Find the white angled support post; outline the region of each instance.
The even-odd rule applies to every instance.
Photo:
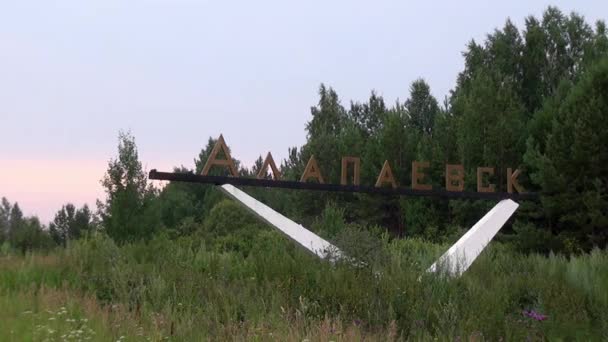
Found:
[[[335,246],[302,226],[291,220],[239,189],[229,184],[224,184],[219,187],[223,192],[241,204],[255,215],[272,226],[303,247],[310,252],[321,258],[327,258],[333,262],[342,256],[342,252]]]
[[[428,272],[444,271],[453,276],[459,276],[467,270],[487,245],[517,209],[519,204],[509,199],[501,201],[495,206],[464,235],[444,254],[428,269]]]
[[[512,215],[519,206],[516,202],[508,199],[498,203],[426,271],[431,272],[444,271],[453,276],[459,276],[467,270],[487,245]],[[259,218],[264,221],[313,254],[321,258],[326,258],[333,262],[342,258],[352,261],[354,265],[363,265],[352,260],[343,254],[338,248],[322,238],[252,197],[246,193],[230,184],[225,184],[219,187],[224,193],[235,200]]]

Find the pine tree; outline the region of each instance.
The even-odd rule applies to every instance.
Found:
[[[425,134],[432,134],[435,118],[439,111],[437,100],[431,95],[429,85],[422,79],[418,79],[411,84],[410,89],[410,97],[405,103],[405,109],[407,110],[409,118],[409,124],[415,129]]]
[[[605,144],[608,139],[608,59],[605,59],[589,72],[572,88],[567,97],[560,106],[553,122],[551,132],[548,136],[544,154],[532,145],[526,155],[526,161],[533,170],[532,179],[548,195],[542,198],[549,227],[554,233],[559,234],[568,251],[587,250],[594,246],[605,247],[608,240],[608,153],[605,148]]]

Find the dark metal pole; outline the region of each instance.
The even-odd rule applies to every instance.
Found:
[[[537,193],[524,193],[520,194],[516,193],[485,193],[465,191],[461,192],[453,192],[442,189],[436,190],[416,190],[408,188],[396,188],[364,186],[310,183],[295,181],[261,179],[240,177],[214,176],[205,176],[192,173],[184,173],[162,172],[152,169],[149,174],[149,179],[159,180],[213,184],[217,185],[230,184],[237,186],[247,186],[291,189],[325,191],[336,192],[354,192],[376,194],[409,196],[414,197],[428,197],[454,199],[479,199],[498,200],[502,199],[523,200],[531,200],[539,198]]]

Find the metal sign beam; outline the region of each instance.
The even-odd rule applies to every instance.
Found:
[[[313,254],[321,258],[327,258],[332,262],[342,258],[348,258],[337,247],[237,188],[233,185],[255,186],[330,191],[358,192],[420,196],[428,196],[454,198],[498,199],[506,198],[521,199],[536,198],[537,194],[478,193],[468,192],[453,192],[442,190],[423,191],[404,188],[383,188],[347,185],[326,184],[233,177],[211,176],[203,176],[190,173],[171,173],[152,170],[149,175],[149,179],[216,184],[226,194],[241,204],[255,215],[278,230]],[[487,245],[517,209],[519,204],[510,199],[503,199],[494,207],[427,270],[429,272],[444,271],[453,276],[459,276],[467,270]]]
[[[428,197],[454,199],[478,199],[499,200],[503,199],[524,200],[530,200],[538,198],[538,194],[532,193],[511,193],[489,192],[448,191],[444,189],[424,190],[416,190],[409,188],[376,187],[356,185],[325,184],[294,181],[262,179],[239,177],[213,176],[205,176],[192,173],[183,173],[161,172],[154,169],[149,172],[149,179],[158,180],[175,181],[213,184],[217,185],[230,184],[236,186],[248,186],[308,190],[326,191],[335,192],[352,192],[376,194],[391,195],[397,195],[417,197]]]

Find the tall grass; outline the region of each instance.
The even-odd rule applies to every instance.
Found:
[[[449,340],[475,338],[491,340],[554,339],[577,340],[608,340],[608,252],[595,250],[591,254],[568,258],[557,255],[543,256],[518,254],[503,246],[495,244],[485,251],[464,276],[458,279],[448,279],[425,273],[426,268],[448,247],[411,239],[396,240],[380,239],[372,243],[376,250],[367,268],[356,268],[346,264],[332,265],[308,255],[274,232],[261,231],[248,242],[247,250],[218,249],[206,240],[191,238],[173,240],[160,236],[148,242],[117,247],[111,240],[101,234],[75,243],[67,250],[45,258],[30,256],[24,259],[0,260],[0,288],[6,294],[39,287],[69,288],[72,292],[93,295],[102,307],[120,305],[137,325],[154,332],[153,337],[165,336],[175,340],[235,339],[240,340],[350,340],[431,339]],[[529,311],[542,315],[530,317]],[[359,240],[371,238],[360,235]]]

